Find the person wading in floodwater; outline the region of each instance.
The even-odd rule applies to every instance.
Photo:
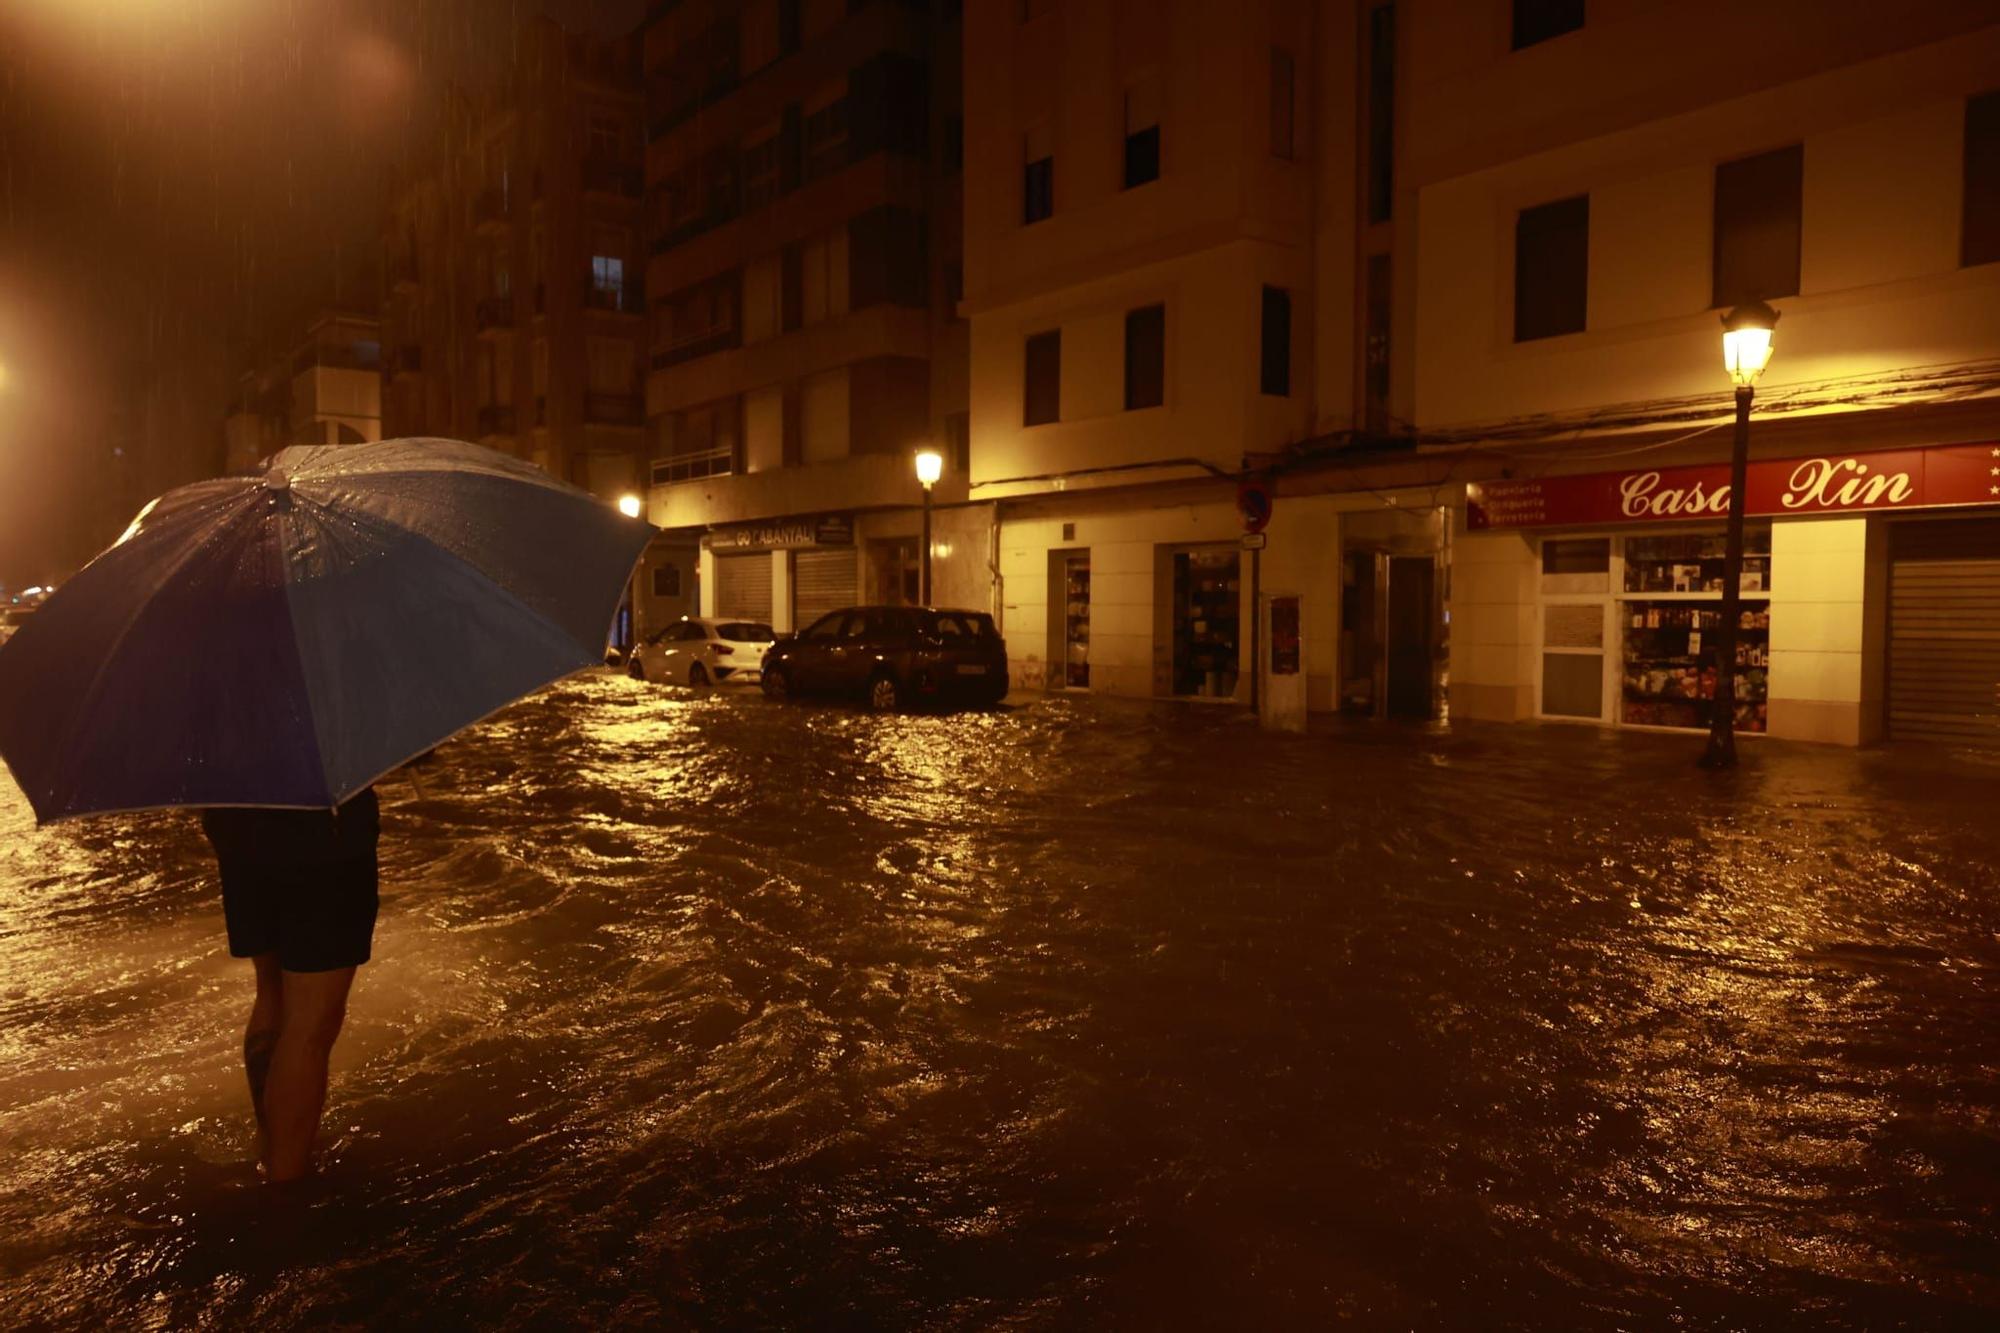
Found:
[[[260,1158],[271,1183],[296,1181],[311,1172],[313,1147],[325,1099],[331,1050],[342,1026],[348,994],[358,966],[369,961],[378,906],[378,802],[371,787],[335,810],[213,808],[202,811],[203,828],[218,858],[230,953],[254,963],[256,994],[244,1038],[244,1062],[260,1132]]]

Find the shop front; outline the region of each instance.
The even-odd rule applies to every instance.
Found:
[[[2000,446],[1981,444],[1755,461],[1748,475],[1746,537],[1736,629],[1736,728],[1741,731],[1853,744],[1888,736],[2000,748],[2000,519],[1971,507],[2000,505]],[[1729,488],[1726,463],[1486,482],[1468,486],[1461,557],[1467,563],[1453,609],[1463,647],[1454,649],[1455,694],[1467,716],[1528,716],[1632,727],[1702,730],[1713,720]]]
[[[706,576],[703,580],[705,614],[769,623],[781,631],[798,629],[825,612],[859,603],[860,559],[855,542],[854,519],[847,515],[825,515],[719,527],[704,536],[702,544]]]

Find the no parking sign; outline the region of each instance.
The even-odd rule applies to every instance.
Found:
[[[1237,494],[1237,504],[1245,532],[1254,534],[1263,531],[1272,516],[1273,498],[1269,482],[1259,479],[1248,479],[1240,482]]]

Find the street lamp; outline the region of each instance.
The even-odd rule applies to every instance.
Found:
[[[618,510],[625,516],[631,518],[638,518],[642,511],[642,500],[637,494],[627,493],[620,496],[617,503]]]
[[[1713,769],[1733,767],[1736,761],[1734,738],[1735,671],[1740,611],[1740,594],[1747,482],[1749,420],[1756,381],[1772,356],[1772,335],[1779,313],[1762,301],[1752,301],[1729,311],[1722,319],[1725,366],[1735,387],[1735,420],[1720,624],[1715,638],[1716,676],[1709,739],[1699,765]]]
[[[927,607],[931,602],[931,515],[932,489],[942,475],[943,463],[942,455],[934,449],[919,449],[915,456],[916,475],[923,488],[922,533],[922,562],[920,568],[920,604]]]

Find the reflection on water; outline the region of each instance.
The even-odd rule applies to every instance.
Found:
[[[10,1323],[156,1325],[370,1321],[422,1297],[449,1324],[1048,1324],[1577,1323],[1973,1323],[1999,1309],[2000,903],[1990,777],[1904,758],[1756,743],[1739,774],[1697,775],[1689,741],[1551,728],[1265,737],[1236,713],[1046,698],[1003,713],[892,718],[658,688],[606,674],[562,684],[443,749],[423,788],[384,786],[385,912],[336,1062],[327,1175],[302,1205],[278,1210],[256,1185],[235,1039],[251,992],[246,965],[228,961],[206,850],[190,817],[162,815],[34,828],[17,791],[0,782],[0,1252]]]

